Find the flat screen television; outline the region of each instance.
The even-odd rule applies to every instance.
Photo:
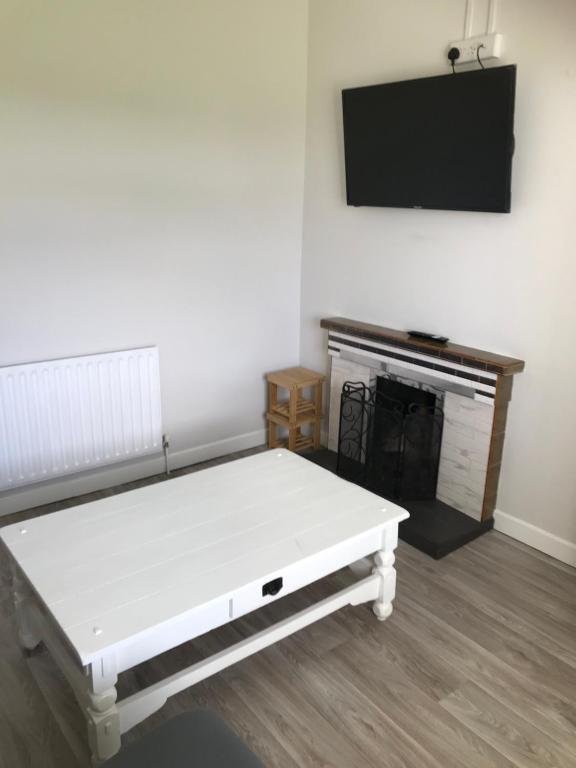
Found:
[[[347,202],[352,206],[369,206],[500,212],[509,212],[511,204],[511,177],[514,136],[513,131],[516,67],[512,65],[385,84],[347,89],[342,92]]]

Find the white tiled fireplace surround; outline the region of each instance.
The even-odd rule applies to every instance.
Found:
[[[463,376],[446,373],[426,367],[427,361],[431,359],[427,355],[409,352],[410,363],[404,355],[398,355],[398,348],[363,339],[360,345],[357,337],[330,332],[328,343],[331,363],[330,380],[328,449],[338,451],[338,435],[342,386],[346,381],[361,382],[368,386],[374,384],[377,376],[392,378],[404,384],[432,392],[437,396],[436,404],[444,409],[444,424],[438,475],[437,498],[477,520],[481,519],[487,475],[494,410],[494,402],[497,374],[482,371],[481,382],[464,378],[471,368],[450,363],[450,367]]]

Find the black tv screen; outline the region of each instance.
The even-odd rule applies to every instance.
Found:
[[[403,207],[474,211],[509,212],[511,203],[511,174],[514,143],[513,126],[516,73],[515,65],[350,89],[342,91],[347,201],[351,206]]]

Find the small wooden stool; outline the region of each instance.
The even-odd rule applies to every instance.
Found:
[[[294,367],[267,374],[268,390],[268,448],[285,447],[292,451],[298,452],[311,448],[319,449],[322,412],[322,386],[325,379],[324,375],[302,367]],[[288,431],[288,441],[278,438],[278,427],[285,427]],[[303,434],[301,428],[305,424],[313,426],[313,435]],[[278,394],[278,387],[288,391],[288,399],[280,400]],[[303,397],[302,389],[312,388],[312,396],[309,400]]]

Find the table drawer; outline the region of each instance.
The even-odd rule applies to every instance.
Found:
[[[230,603],[230,618],[236,618],[264,606],[356,561],[379,550],[382,542],[382,530],[374,530],[312,556],[270,574],[260,580],[240,589],[231,596]]]

